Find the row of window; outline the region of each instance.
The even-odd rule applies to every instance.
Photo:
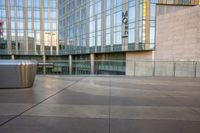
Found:
[[[6,2],[8,2],[10,5],[10,7],[14,7],[15,5],[15,4],[19,7],[24,6],[24,0],[1,0],[0,2],[0,6],[6,6]],[[43,7],[46,8],[50,7],[51,8],[55,8],[56,2],[56,0],[43,0]],[[27,7],[32,7],[33,4],[35,6],[33,7],[38,7],[39,9],[41,1],[42,0],[26,0],[27,2]]]
[[[95,18],[97,19],[101,19],[101,15],[102,13],[99,14],[94,17],[93,10],[94,6],[93,8],[89,7],[91,8],[90,16],[91,17],[86,19],[86,9],[77,11],[75,15],[75,13],[69,14],[69,16],[65,18],[59,19],[59,26],[63,28],[62,29],[66,28],[70,26],[75,25],[82,21],[87,21]],[[121,24],[122,22],[122,7],[121,7],[117,9],[117,12],[114,12],[114,24],[116,26]],[[130,8],[129,7],[128,13],[129,11],[129,22],[134,22],[136,21],[135,6]],[[151,4],[150,15],[150,20],[155,20],[155,4]],[[106,12],[106,25],[110,25],[110,21],[113,20],[112,18],[111,20],[111,12],[110,10]],[[142,20],[143,18],[141,13],[140,16],[139,20]],[[141,7],[141,12],[142,14],[142,5]]]
[[[88,34],[89,36],[89,42],[90,46],[94,46],[95,44],[97,45],[101,45],[101,42],[102,36],[101,32],[97,32],[95,35],[95,32],[93,32]],[[115,30],[113,34],[114,40],[113,38],[114,44],[122,44],[122,34],[121,30],[117,30],[116,28],[116,32]],[[129,32],[128,39],[128,43],[135,43],[135,29],[133,28],[134,29],[129,29],[128,32]],[[150,27],[150,43],[155,43],[155,27]],[[107,29],[106,32],[106,45],[110,45],[111,39],[110,29]],[[82,39],[81,39],[83,36],[87,36],[87,34],[82,34],[84,35],[77,35],[74,37],[72,38],[71,36],[73,35],[69,35],[69,38],[66,39],[70,40],[76,40],[76,41],[80,39],[80,41],[80,43]],[[142,35],[140,32],[139,39],[140,43],[142,43]],[[81,45],[81,43],[77,44],[74,45]],[[61,36],[65,37],[66,36],[60,35],[61,38]],[[62,40],[64,40],[64,37],[63,39],[59,38]],[[142,29],[142,27],[139,28]],[[94,40],[97,39],[96,41]],[[142,31],[141,29],[140,31]]]
[[[54,20],[57,20],[57,17],[56,12],[52,11],[51,12],[45,11],[43,13],[44,16],[41,16],[41,12],[39,11],[34,11],[33,13],[32,10],[27,10],[27,18],[29,19],[33,18],[36,19],[40,19],[42,17],[43,19],[47,19],[50,18]],[[10,10],[10,17],[13,18],[18,18],[23,19],[24,17],[24,11],[22,10],[17,10],[15,13],[15,10]],[[6,17],[6,10],[1,10],[0,8],[0,17]],[[33,14],[34,15],[32,18],[32,12]]]
[[[97,0],[94,4],[94,1],[90,1],[89,5],[85,6],[89,8],[88,18],[81,18],[81,7],[77,8],[74,9],[76,10],[70,10],[65,15],[65,8],[60,8],[60,12],[58,13],[62,12],[62,19],[59,19],[59,24],[60,40],[64,40],[64,43],[68,45],[72,45],[83,46],[81,40],[85,39],[85,35],[87,38],[90,47],[97,46],[103,45],[101,44],[106,43],[106,45],[110,45],[112,41],[114,45],[115,44],[122,44],[122,25],[123,27],[122,20],[122,1],[120,0],[114,0],[114,4],[113,7],[109,4],[111,4],[110,1],[106,1],[106,7],[105,11],[101,12],[102,10],[102,5],[101,0]],[[146,22],[143,12],[144,9],[142,1],[140,1],[139,14],[139,23],[137,18],[137,22],[136,20],[136,13],[135,15],[136,9],[135,5],[136,1],[134,0],[129,0],[129,6],[128,10],[129,14],[128,15],[129,23],[128,34],[129,32],[128,41],[129,44],[133,44],[135,43],[136,29],[136,23],[138,23],[139,32],[137,32],[138,36],[139,43],[143,43],[143,41],[146,36],[145,32],[147,27],[146,26],[144,22]],[[155,1],[151,1],[150,16],[151,21],[149,21],[150,25],[149,29],[150,35],[150,43],[154,43],[155,41]],[[102,40],[102,33],[106,33],[105,40],[105,42],[101,42]],[[87,23],[86,25],[83,29],[81,26],[86,21]],[[104,14],[106,18],[102,19],[102,18],[102,14]],[[76,3],[72,0],[67,2],[70,4],[71,2]],[[105,27],[101,24],[105,22]],[[114,14],[112,16],[112,9],[113,9]],[[113,37],[111,37],[111,31],[113,35]],[[87,27],[89,28],[89,32],[88,29],[86,32]],[[104,32],[102,31],[105,30]]]

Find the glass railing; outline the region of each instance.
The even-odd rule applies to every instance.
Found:
[[[38,69],[37,73],[40,74],[51,74],[72,75],[88,75],[92,74],[115,75],[120,75],[141,76],[157,76],[178,77],[200,77],[200,58],[199,60],[193,61],[186,60],[184,61],[156,61],[128,60],[94,60],[93,62],[89,60],[72,60],[74,61],[70,62],[67,60],[49,60],[44,63],[44,62],[39,61],[38,65]]]
[[[88,60],[79,60],[75,61],[72,61],[72,74],[76,75],[87,74],[91,74],[91,62]]]
[[[69,74],[69,63],[66,59],[66,61],[62,60],[49,60],[45,62],[46,63],[40,61],[39,63],[38,61],[38,69],[37,73],[40,74]]]
[[[71,69],[70,67],[70,63],[67,59],[66,61],[62,60],[50,60],[45,62],[38,62],[38,69],[37,74],[51,74],[72,75],[76,75],[101,74],[121,75],[123,75],[125,74],[125,61],[112,60],[100,61],[97,60],[93,62],[93,67],[90,60],[80,60],[72,61],[71,64]],[[91,72],[92,70],[93,68],[93,72]]]
[[[117,60],[108,60],[104,61],[95,61],[95,73],[98,74],[113,74],[120,75],[118,74],[123,75],[125,74],[125,66],[126,62],[125,61]]]

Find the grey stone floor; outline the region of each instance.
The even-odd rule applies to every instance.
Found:
[[[127,77],[122,76],[118,77],[104,76],[92,76],[88,77],[84,76],[37,76],[33,87],[26,89],[0,89],[0,133],[200,133],[200,79],[188,78],[179,78]]]

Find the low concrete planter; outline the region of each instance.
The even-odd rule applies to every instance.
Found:
[[[34,82],[35,77],[37,69],[37,61],[23,60],[0,60],[0,88],[25,88],[32,87],[32,86]]]

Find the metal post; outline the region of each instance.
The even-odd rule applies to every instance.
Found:
[[[136,61],[134,59],[134,78],[136,75],[135,76],[136,71]]]
[[[194,62],[194,76],[196,79],[197,75],[197,62]]]
[[[176,69],[176,62],[174,62],[173,65],[173,75],[175,78],[176,75],[176,71],[175,73]]]
[[[156,65],[155,67],[155,61],[153,61],[153,77],[155,77],[155,71],[156,67],[155,69]]]

